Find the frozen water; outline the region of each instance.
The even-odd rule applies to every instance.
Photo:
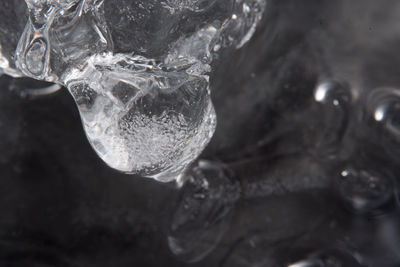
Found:
[[[212,137],[216,124],[215,112],[210,99],[209,76],[214,55],[222,48],[233,47],[240,48],[251,38],[265,8],[265,2],[261,0],[188,1],[184,0],[163,1],[89,0],[27,0],[28,21],[18,43],[15,56],[17,72],[36,79],[57,83],[68,88],[75,100],[81,115],[85,131],[90,143],[96,152],[109,166],[123,172],[149,176],[161,181],[178,179],[187,166],[196,159]],[[2,72],[9,73],[8,57],[2,56]]]
[[[102,4],[94,1],[68,1],[27,1],[29,12],[29,18],[18,44],[17,51],[17,64],[20,70],[27,76],[38,79],[64,84],[63,75],[67,72],[84,65],[87,59],[92,55],[112,50],[112,42],[102,14]]]
[[[177,257],[186,262],[196,262],[201,260],[211,252],[218,244],[228,228],[235,204],[240,199],[240,187],[238,182],[233,181],[232,172],[223,165],[215,162],[201,160],[189,169],[185,175],[188,180],[182,189],[182,194],[181,199],[173,216],[171,226],[171,231],[168,237],[168,243],[171,250]]]
[[[211,103],[206,78],[190,75],[184,72],[166,71],[140,58],[108,54],[106,55],[97,55],[89,59],[85,68],[79,71],[74,72],[65,79],[67,86],[77,102],[88,138],[100,157],[112,167],[128,173],[135,173],[154,177],[158,180],[167,181],[175,178],[185,169],[186,165],[196,158],[212,136],[215,126],[215,113]],[[94,79],[85,79],[92,76]]]
[[[18,77],[22,76],[22,74],[15,65],[15,50],[27,19],[27,9],[24,0],[4,0],[0,2],[0,15],[2,19],[0,21],[0,75],[3,73],[14,77]]]
[[[150,0],[144,1],[114,0],[104,2],[106,19],[109,25],[114,45],[114,52],[130,53],[134,52],[150,58],[164,58],[171,47],[193,35],[200,29],[204,29],[211,25],[217,29],[219,33],[215,43],[209,48],[225,47],[229,45],[245,44],[252,35],[266,5],[265,0],[196,0],[192,1],[184,0]]]
[[[202,156],[223,161],[235,175],[232,180],[213,163],[195,164],[185,171],[182,180],[189,179],[181,188],[127,177],[102,165],[84,143],[70,100],[64,92],[35,100],[20,99],[14,94],[16,90],[1,90],[0,125],[2,210],[0,256],[5,265],[43,265],[118,266],[190,266],[180,261],[192,262],[202,260],[194,266],[399,266],[398,151],[398,96],[400,81],[397,71],[400,60],[396,52],[399,46],[398,25],[399,4],[394,1],[308,1],[282,0],[270,1],[263,25],[250,44],[239,51],[227,50],[227,45],[239,46],[241,38],[229,38],[236,22],[243,18],[237,10],[247,10],[246,5],[230,6],[223,0],[202,2],[176,1],[116,1],[106,0],[99,20],[92,20],[82,8],[82,32],[96,41],[97,32],[83,25],[105,21],[106,31],[100,30],[108,47],[93,54],[71,50],[62,53],[73,55],[65,60],[56,57],[61,53],[50,39],[49,75],[67,86],[75,98],[91,140],[100,137],[100,142],[92,142],[98,152],[109,151],[103,155],[119,155],[108,161],[123,165],[131,159],[123,156],[134,135],[144,136],[143,144],[151,147],[160,145],[149,138],[145,127],[129,128],[133,121],[127,117],[144,117],[145,124],[164,130],[164,115],[148,116],[158,102],[148,97],[159,91],[157,99],[168,105],[170,95],[182,100],[197,84],[201,88],[211,87],[219,122],[212,143]],[[200,118],[183,107],[167,105],[168,109],[177,110],[192,119],[190,124],[171,113],[165,115],[168,121],[175,121],[173,131],[181,131],[180,124],[185,124],[183,135],[196,135],[190,128]],[[27,59],[42,58],[44,44],[39,40]],[[103,121],[119,134],[115,140],[101,137],[109,133],[101,128]],[[41,71],[44,61],[29,61],[28,73]],[[14,87],[21,81],[2,77],[3,89]],[[208,98],[208,90],[198,89],[192,96],[203,101]],[[147,165],[145,172],[152,174],[166,167],[161,160],[160,167]],[[69,20],[83,6],[75,5],[66,13]],[[39,256],[36,245],[44,248]],[[54,260],[65,257],[67,262]]]

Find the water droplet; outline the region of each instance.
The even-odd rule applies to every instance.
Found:
[[[369,166],[368,168],[359,168],[349,165],[341,170],[336,184],[338,192],[343,202],[350,210],[360,214],[371,213],[378,213],[389,203],[393,203],[394,197],[394,183],[391,176],[386,172],[377,167],[378,171],[373,169]]]

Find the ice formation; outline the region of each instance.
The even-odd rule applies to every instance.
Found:
[[[225,166],[219,163],[201,160],[193,165],[187,173],[188,181],[181,190],[181,199],[172,218],[168,240],[168,244],[171,252],[181,260],[187,262],[198,262],[208,255],[219,243],[223,235],[229,228],[229,224],[234,212],[234,208],[241,195],[239,182],[234,180],[233,172]]]
[[[67,87],[77,104],[86,134],[90,143],[100,158],[113,168],[126,173],[134,173],[164,181],[176,180],[198,156],[212,137],[216,124],[216,116],[210,97],[209,75],[213,56],[222,48],[231,47],[240,48],[251,38],[265,8],[265,0],[164,0],[127,1],[122,0],[26,0],[28,20],[16,47],[15,55],[5,55],[0,51],[0,72],[15,76],[23,75],[40,80],[56,83]],[[4,2],[11,5],[9,0]]]

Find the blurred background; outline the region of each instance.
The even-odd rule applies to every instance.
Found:
[[[14,79],[3,75],[0,80],[0,266],[65,267],[186,266],[260,266],[264,267],[365,266],[400,267],[400,216],[398,204],[398,188],[400,152],[400,58],[397,54],[400,43],[400,2],[393,0],[334,0],[268,0],[265,13],[253,39],[241,49],[236,51],[225,49],[214,62],[211,78],[212,96],[218,118],[217,131],[201,158],[218,167],[204,174],[211,186],[203,193],[193,182],[178,188],[174,183],[162,184],[147,178],[121,174],[109,168],[98,158],[86,139],[75,103],[66,88],[46,96],[32,96],[28,90],[43,87],[42,83],[28,79]]]

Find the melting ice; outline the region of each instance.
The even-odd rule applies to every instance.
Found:
[[[212,137],[216,124],[216,116],[210,97],[209,74],[213,57],[221,48],[232,47],[240,48],[251,38],[265,8],[264,0],[204,0],[190,1],[184,0],[146,1],[104,0],[26,0],[28,20],[17,45],[15,55],[0,55],[0,66],[3,73],[26,76],[59,84],[67,87],[77,103],[85,131],[90,143],[100,158],[113,168],[123,172],[152,177],[161,181],[169,181],[180,177],[189,164],[195,160]],[[8,62],[13,58],[15,65]]]

